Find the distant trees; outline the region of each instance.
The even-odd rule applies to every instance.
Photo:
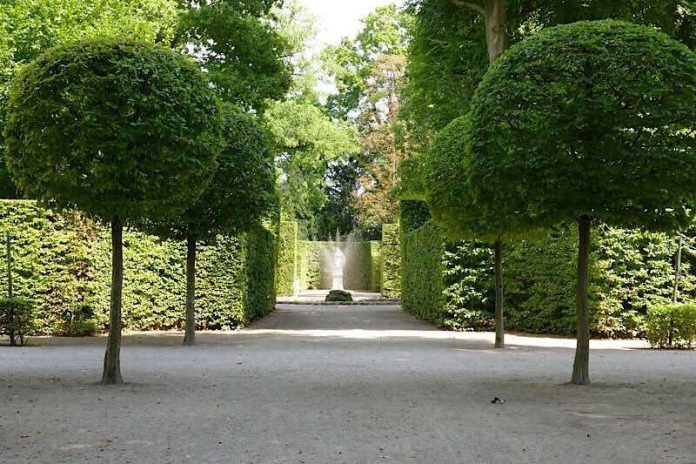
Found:
[[[471,104],[469,154],[462,166],[469,194],[478,207],[500,214],[500,221],[511,230],[523,233],[532,229],[572,221],[577,223],[579,234],[577,289],[577,348],[572,380],[575,384],[588,384],[589,332],[587,279],[591,225],[597,221],[620,227],[640,227],[656,230],[674,230],[690,225],[694,214],[692,208],[696,195],[692,185],[696,170],[696,56],[684,46],[652,28],[609,20],[577,23],[544,30],[511,49],[485,76]]]
[[[172,217],[184,207],[193,203],[206,188],[217,168],[217,156],[222,147],[220,111],[214,93],[193,62],[170,50],[152,45],[124,42],[114,39],[100,39],[54,48],[23,69],[13,85],[10,98],[6,131],[8,168],[14,179],[29,196],[65,207],[81,209],[111,224],[112,244],[112,275],[110,329],[102,380],[106,384],[122,383],[120,368],[121,300],[123,275],[122,234],[124,223],[141,220],[145,217],[153,219]]]
[[[254,116],[230,105],[224,105],[223,110],[223,120],[225,147],[218,158],[218,167],[212,180],[202,195],[174,218],[159,222],[146,219],[144,228],[162,237],[187,241],[187,251],[186,278],[187,282],[186,303],[186,319],[184,345],[195,345],[195,288],[197,244],[201,241],[212,241],[219,235],[230,235],[247,231],[249,227],[262,219],[276,203],[275,188],[275,170],[268,140]]]
[[[396,222],[398,207],[397,198],[390,194],[397,184],[399,166],[408,155],[405,123],[400,119],[401,97],[405,78],[407,44],[412,15],[392,5],[377,8],[365,18],[363,27],[354,40],[345,38],[340,45],[329,47],[322,53],[325,69],[334,79],[338,92],[327,99],[327,110],[335,117],[351,121],[359,133],[360,151],[356,158],[360,172],[357,190],[352,201],[358,228],[366,238],[379,238],[382,223]]]

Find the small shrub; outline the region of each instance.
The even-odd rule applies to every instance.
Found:
[[[347,291],[341,290],[331,290],[324,300],[327,302],[351,302],[353,301],[351,293]]]
[[[648,314],[646,328],[646,337],[652,346],[662,348],[691,348],[696,338],[696,304],[671,304],[667,305],[658,305],[654,306],[648,310]]]
[[[26,343],[26,336],[33,330],[34,324],[34,302],[26,298],[16,297],[4,297],[0,299],[0,334],[4,334],[9,337],[11,346],[17,346],[17,337],[23,347]]]
[[[72,337],[82,337],[94,335],[98,330],[98,324],[95,318],[94,310],[88,304],[78,304],[72,309],[64,313],[63,316],[64,321],[61,330],[61,335]]]

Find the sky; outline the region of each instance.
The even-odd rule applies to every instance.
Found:
[[[300,4],[304,6],[317,18],[318,34],[315,46],[321,48],[326,45],[339,43],[343,36],[354,37],[361,28],[361,20],[377,7],[394,3],[403,4],[403,0],[300,0]]]

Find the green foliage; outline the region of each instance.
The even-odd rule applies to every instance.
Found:
[[[281,173],[279,188],[281,207],[284,214],[293,219],[305,219],[313,217],[313,212],[319,210],[326,202],[326,194],[323,187],[326,170],[330,162],[339,160],[357,150],[356,131],[346,123],[333,121],[314,104],[293,100],[288,100],[283,102],[272,102],[265,114],[267,124],[276,144],[277,166]]]
[[[403,308],[420,318],[440,324],[444,315],[442,311],[443,303],[444,279],[443,259],[444,247],[441,230],[430,220],[416,229],[402,229],[401,238],[401,303]]]
[[[331,290],[324,300],[327,302],[352,302],[353,300],[351,293],[347,291],[341,290]]]
[[[218,0],[210,2],[201,2],[197,0],[184,0],[179,30],[178,43],[200,62],[202,68],[206,69],[217,92],[222,99],[245,108],[264,109],[267,99],[280,100],[291,86],[292,70],[284,58],[291,46],[273,25],[271,10],[280,0]]]
[[[577,250],[578,234],[576,228],[560,228],[544,240],[537,242],[523,242],[515,246],[507,247],[508,252],[504,264],[505,284],[506,324],[508,328],[525,332],[574,335],[576,325],[576,298]],[[591,326],[596,326],[597,303],[596,299],[601,290],[597,285],[596,259],[593,255],[590,261],[590,299],[589,303]]]
[[[382,260],[381,251],[381,241],[370,241],[370,283],[369,288],[370,292],[381,293],[382,281],[382,268],[381,264]]]
[[[265,133],[252,115],[245,113],[230,105],[224,105],[223,119],[225,146],[218,158],[218,167],[208,187],[198,199],[175,218],[162,223],[149,224],[148,229],[161,236],[182,239],[191,236],[199,240],[210,240],[219,234],[226,235],[241,233],[259,222],[276,206],[275,185],[275,172],[270,147]]]
[[[411,17],[407,12],[400,10],[394,5],[379,6],[365,18],[363,27],[354,40],[345,37],[340,45],[327,47],[322,53],[324,66],[329,74],[335,77],[337,92],[329,97],[327,107],[332,115],[343,119],[348,118],[350,113],[359,108],[369,85],[368,80],[373,76],[378,56],[404,56],[407,32],[410,27]]]
[[[402,253],[400,232],[400,228],[398,224],[384,224],[382,230],[382,241],[380,253],[381,257],[381,293],[383,297],[396,299],[401,297],[402,289]],[[407,281],[403,281],[406,286]]]
[[[276,291],[279,296],[292,296],[295,292],[295,280],[298,273],[297,265],[298,263],[298,230],[297,223],[293,221],[281,221],[279,226],[278,241],[278,257],[276,271]]]
[[[400,202],[400,226],[402,230],[407,232],[416,230],[426,224],[431,218],[430,211],[427,204],[425,202],[416,200],[406,200]]]
[[[8,335],[11,345],[16,345],[16,339],[19,338],[21,346],[25,345],[26,341],[26,335],[32,332],[34,325],[34,304],[31,300],[21,297],[2,297],[0,300],[0,334]]]
[[[597,336],[615,338],[641,336],[646,329],[645,319],[648,308],[670,302],[674,279],[673,258],[676,251],[676,240],[662,233],[652,233],[601,226],[594,237],[590,265],[590,308],[592,333]],[[505,283],[506,326],[510,329],[523,332],[571,335],[575,334],[575,300],[577,253],[577,230],[561,226],[546,237],[530,242],[524,241],[505,247],[504,277]],[[439,286],[433,289],[414,277],[412,285],[421,285],[420,292],[430,292],[430,296],[412,309],[414,313],[428,315],[429,319],[453,330],[478,330],[491,328],[494,306],[493,258],[490,248],[482,244],[463,241],[446,245],[442,257],[442,298],[436,311],[432,309]],[[416,269],[403,268],[406,276],[422,271],[423,263],[436,263],[432,255],[443,249],[434,241],[435,246],[427,252],[424,244],[409,242],[403,258]],[[692,262],[683,260],[679,293],[686,302],[696,297],[696,277],[692,272]],[[432,257],[422,261],[406,257],[413,249]],[[421,239],[427,242],[431,237],[422,231]]]
[[[327,256],[332,252],[333,242],[300,241],[298,247],[298,270],[299,274],[300,290],[308,290],[325,289],[331,287],[331,277],[330,272],[322,272],[322,270],[328,267]]]
[[[276,270],[277,254],[276,235],[267,227],[258,223],[244,235],[244,242],[246,249],[245,263],[246,275],[246,297],[244,303],[244,311],[243,324],[247,323],[265,316],[274,310],[276,301]]]
[[[545,30],[511,48],[489,71],[478,89],[471,108],[471,157],[468,169],[471,195],[478,210],[498,211],[504,222],[514,229],[553,225],[585,216],[616,226],[667,229],[685,227],[691,222],[693,213],[684,206],[694,201],[692,180],[696,174],[696,80],[696,56],[684,46],[651,28],[615,21],[578,22]]]
[[[20,67],[30,62],[43,52],[54,46],[101,36],[126,37],[136,37],[140,40],[152,43],[168,43],[172,40],[178,19],[177,0],[5,0],[0,11],[0,76],[0,127],[5,126],[5,116],[9,85]],[[0,193],[3,198],[18,198],[18,192],[2,161],[0,165]],[[4,141],[0,133],[0,158],[4,156]]]
[[[216,167],[216,159],[221,147],[221,128],[219,111],[214,95],[195,64],[176,53],[166,49],[148,45],[101,39],[54,48],[23,69],[12,89],[6,131],[8,168],[16,181],[28,195],[66,207],[78,207],[98,217],[109,220],[116,215],[125,219],[171,215],[184,205],[194,201],[207,185]]]
[[[649,308],[646,329],[646,337],[653,347],[666,348],[680,347],[691,348],[696,340],[696,304],[663,304]]]
[[[495,298],[494,283],[494,260],[491,248],[482,244],[466,241],[446,244],[442,258],[443,285],[442,296],[442,315],[436,318],[444,326],[451,330],[459,331],[474,330],[490,330],[494,328],[492,318]],[[441,248],[432,248],[431,252]]]
[[[418,2],[411,2],[410,8],[415,18],[408,53],[409,58],[407,70],[408,79],[404,94],[404,116],[422,144],[428,145],[428,135],[436,132],[446,126],[449,122],[466,113],[471,99],[488,66],[488,60],[483,22],[477,12],[457,6],[450,0],[429,0]]]
[[[488,67],[484,22],[479,13],[469,8],[456,5],[450,0],[409,0],[406,5],[414,18],[408,53],[408,82],[404,93],[405,107],[404,117],[418,136],[416,140],[427,147],[431,136],[456,118],[466,114],[474,92]],[[675,0],[613,0],[609,2],[600,0],[509,0],[507,7],[509,40],[514,44],[546,27],[585,20],[616,19],[657,27],[693,50],[696,46],[696,8],[691,1]]]
[[[30,201],[0,200],[0,234],[9,231],[12,237],[14,294],[30,298],[35,302],[35,334],[87,335],[95,324],[100,331],[108,321],[110,273],[110,235],[107,230],[78,213],[47,210]],[[216,329],[232,329],[243,326],[271,309],[274,296],[275,239],[270,231],[259,225],[241,238],[219,237],[214,243],[201,245],[198,256],[196,308],[199,328]],[[185,299],[185,245],[178,241],[166,241],[140,232],[126,231],[124,235],[124,265],[123,324],[129,330],[177,329],[183,326]],[[6,286],[6,274],[0,271],[0,289]],[[4,266],[4,253],[0,258],[0,266]]]

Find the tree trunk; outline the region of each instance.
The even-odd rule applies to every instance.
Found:
[[[508,49],[509,41],[507,27],[507,21],[506,0],[487,0],[485,7],[485,15],[484,13],[486,32],[487,44],[489,63],[492,64]]]
[[[6,267],[8,287],[7,290],[8,298],[13,299],[12,267],[12,259],[11,250],[10,233],[6,232]],[[15,316],[14,309],[9,309],[8,320],[9,326],[8,333],[10,346],[16,346],[14,323]]]
[[[189,346],[195,345],[195,330],[196,326],[195,315],[195,302],[196,254],[196,238],[192,235],[188,235],[187,240],[187,253],[186,276],[187,281],[186,302],[186,319],[184,345]]]
[[[123,226],[119,216],[114,216],[111,223],[112,247],[112,274],[110,308],[110,329],[107,344],[107,348],[104,360],[104,367],[102,379],[102,384],[109,385],[122,384],[123,380],[121,375],[120,368],[121,326],[122,289],[123,281]]]
[[[495,256],[495,323],[496,329],[495,344],[495,348],[504,348],[504,311],[503,304],[504,298],[502,260],[502,242],[498,240],[494,244]]]
[[[581,217],[578,222],[579,230],[579,244],[577,278],[577,307],[576,311],[577,325],[577,345],[571,383],[578,385],[590,385],[589,370],[589,312],[588,289],[588,279],[590,236],[591,219],[587,217]]]

